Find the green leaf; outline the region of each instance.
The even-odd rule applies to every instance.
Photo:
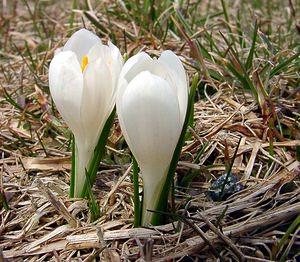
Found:
[[[226,66],[231,72],[234,76],[238,78],[238,79],[241,83],[243,87],[243,89],[250,90],[251,90],[251,88],[247,80],[244,75],[245,74],[240,73],[232,64],[228,63],[227,65],[226,63]]]
[[[270,78],[271,78],[287,66],[290,65],[291,62],[296,59],[299,58],[300,54],[300,52],[297,52],[296,54],[285,60],[272,69],[270,73]]]
[[[72,9],[69,20],[69,31],[68,36],[70,37],[72,35],[73,31],[73,27],[75,14],[75,10],[77,9],[77,0],[73,0],[72,3]]]
[[[180,25],[178,24],[177,20],[171,16],[171,18],[173,18],[173,22],[179,26],[180,26],[179,31],[180,31],[187,42],[191,48],[192,50],[192,45],[193,45],[191,37],[193,34],[192,30],[180,11],[181,10],[175,9],[176,13],[176,18],[179,20],[180,24]],[[196,38],[195,41],[197,45],[198,50],[203,56],[211,61],[213,60],[209,52]]]
[[[9,211],[9,209],[10,209],[6,199],[5,194],[3,190],[1,190],[0,193],[0,202],[2,203],[3,207],[5,210],[5,211]]]
[[[240,80],[245,90],[246,89],[250,89],[256,101],[258,102],[258,96],[257,91],[254,86],[245,68],[241,62],[238,55],[232,47],[227,38],[220,32],[221,35],[224,40],[228,46],[228,47],[235,59],[239,66],[240,66],[241,72],[235,68],[234,64],[226,63],[227,68]]]
[[[300,226],[300,213],[297,217],[289,227],[284,235],[280,241],[277,247],[278,253],[281,250],[291,234]],[[281,262],[286,261],[289,249],[288,246],[285,251],[283,253],[279,261]]]
[[[33,113],[20,106],[13,98],[11,94],[7,92],[6,88],[3,88],[4,94],[4,96],[5,100],[21,112],[24,113],[25,113],[31,116],[35,119],[39,119],[41,117],[37,115],[36,115]]]
[[[190,183],[194,177],[200,173],[204,173],[207,169],[211,168],[211,166],[204,166],[206,167],[201,167],[200,169],[193,172],[192,173],[190,169],[188,172],[183,178],[180,184],[180,186],[185,187],[187,187]],[[194,163],[198,163],[201,156],[203,155],[209,144],[209,142],[206,142],[202,147],[198,154],[193,162]]]
[[[96,220],[100,217],[100,208],[97,203],[94,195],[92,191],[92,184],[90,183],[90,179],[88,174],[86,170],[86,183],[87,191],[89,202],[89,207],[91,214],[91,218],[92,222]]]
[[[236,42],[234,35],[234,34],[230,25],[229,15],[228,15],[226,3],[225,4],[224,0],[221,0],[222,10],[223,8],[224,17],[226,21],[226,25],[228,29],[230,37],[231,37],[233,45],[235,46],[235,42]]]
[[[133,162],[133,177],[134,195],[134,227],[139,227],[141,224],[141,204],[139,198],[139,168],[137,162],[134,157],[135,156],[132,156]]]
[[[252,66],[254,54],[257,37],[258,29],[258,24],[257,19],[255,22],[254,31],[252,39],[252,43],[250,51],[247,59],[245,67],[247,71],[248,70],[252,67]]]
[[[98,28],[100,32],[105,33],[103,34],[108,34],[108,30],[99,22],[95,16],[91,15],[88,11],[85,11],[83,12],[84,14],[90,22],[96,26],[96,28]]]

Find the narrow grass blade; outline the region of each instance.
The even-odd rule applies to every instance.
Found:
[[[245,48],[245,43],[243,35],[243,31],[245,30],[242,29],[241,22],[241,12],[239,7],[237,10],[236,19],[237,17],[236,22],[236,24],[238,36],[239,44],[240,44],[240,48]]]
[[[268,121],[269,131],[269,152],[270,156],[274,157],[275,153],[274,144],[274,132],[276,128],[275,127],[275,109],[273,104],[271,104],[270,108],[271,110],[270,117]],[[270,158],[269,161],[269,165],[274,161]]]
[[[36,130],[35,129],[36,138],[37,136],[40,146],[41,144],[42,149],[44,152],[46,157],[49,157],[49,155],[45,146],[41,138],[40,137],[40,136]]]
[[[30,16],[33,26],[35,30],[41,39],[42,37],[40,30],[38,26],[39,22],[36,21],[39,19],[37,19],[35,9],[34,12],[33,13],[30,7],[29,1],[25,0],[23,0],[24,3],[27,9],[28,13]],[[37,3],[38,5],[39,1],[33,1],[35,2],[34,7],[34,9],[38,8],[37,7]]]
[[[17,109],[23,113],[25,113],[31,116],[35,119],[39,119],[41,117],[39,116],[38,116],[33,113],[26,110],[17,103],[13,98],[10,93],[9,94],[5,88],[3,88],[4,93],[4,97],[8,103],[9,103]]]
[[[223,209],[221,213],[217,218],[216,225],[217,225],[221,226],[222,224],[224,219],[229,207],[227,204],[224,209]]]
[[[298,58],[299,60],[300,52],[300,51],[298,52],[289,58],[285,60],[272,69],[270,73],[270,78],[271,78],[279,72],[286,67],[291,64],[291,62]]]
[[[212,50],[216,51],[219,56],[223,57],[223,55],[218,46],[218,45],[213,39],[212,35],[204,28],[203,31],[204,29],[205,36],[208,41],[209,41],[211,47],[211,51]]]
[[[180,184],[183,187],[188,187],[188,186],[194,177],[198,175],[199,173],[203,173],[208,169],[212,167],[210,166],[204,166],[206,167],[202,167],[194,172],[189,171],[186,175],[185,175]],[[194,160],[193,163],[198,163],[199,161],[199,160],[204,153],[209,143],[210,142],[206,142],[203,146],[198,154]]]
[[[2,204],[5,211],[9,211],[9,209],[10,209],[6,199],[5,194],[3,190],[1,190],[0,195],[0,201]]]
[[[171,18],[175,25],[183,36],[189,45],[192,51],[195,51],[192,49],[195,49],[194,44],[190,36],[194,34],[193,33],[192,30],[189,25],[186,21],[181,13],[178,9],[175,9],[176,13],[176,18],[180,21],[178,22],[172,15]],[[210,60],[212,60],[212,58],[208,51],[207,50],[199,41],[195,40],[199,48],[199,50],[204,57]]]
[[[209,166],[202,167],[199,169],[193,172],[190,169],[188,172],[180,182],[180,187],[185,188],[189,187],[190,184],[194,178],[200,174],[207,174],[209,169],[212,168],[212,165],[207,165]]]
[[[23,112],[26,110],[20,106],[12,97],[10,93],[9,94],[5,88],[3,88],[4,93],[4,97],[6,101],[12,105],[14,107],[20,111]],[[29,111],[28,113],[30,114]]]
[[[192,109],[194,106],[194,100],[198,83],[198,74],[195,74],[191,87],[189,97],[187,110],[185,120],[180,137],[179,139],[171,161],[170,165],[165,184],[164,184],[156,209],[158,211],[165,211],[167,206],[168,198],[170,190],[176,169],[177,165],[181,152],[181,150],[185,140],[185,136],[188,126],[191,114],[192,114]],[[152,217],[152,221],[151,221],[153,225],[157,225],[161,223],[163,218],[163,217],[159,212],[155,212]]]
[[[292,127],[296,130],[295,135],[295,139],[297,139],[295,140],[300,139],[299,129],[297,133],[297,123],[299,120],[299,116],[297,115],[295,119],[295,121],[293,125],[295,127]],[[300,146],[297,146],[296,149],[296,158],[299,162],[300,160]],[[298,107],[298,112],[300,112],[300,104]]]
[[[97,20],[97,18],[92,15],[87,11],[84,11],[84,14],[89,21],[96,26],[96,28],[100,30],[102,33],[107,34],[108,34],[108,30]]]
[[[250,79],[248,74],[245,68],[241,62],[237,54],[232,47],[232,46],[224,35],[220,32],[221,35],[224,40],[228,46],[234,59],[235,59],[235,63],[237,63],[239,67],[241,72],[238,72],[240,71],[236,69],[234,65],[230,63],[226,63],[227,68],[240,80],[243,85],[243,88],[246,89],[251,90],[252,93],[256,100],[257,102],[258,100],[258,98],[257,91],[254,86],[251,80]]]
[[[24,42],[26,50],[26,54],[28,54],[29,60],[31,63],[31,68],[35,71],[37,67],[36,64],[36,63],[33,58],[32,54],[31,49],[28,45],[28,42],[26,41]]]
[[[252,67],[254,54],[257,38],[258,28],[258,24],[257,19],[255,22],[253,35],[252,39],[252,43],[251,48],[248,55],[245,67],[247,71]]]
[[[227,63],[225,64],[226,66],[234,76],[238,78],[238,79],[241,83],[242,84],[242,88],[247,90],[251,90],[251,88],[248,82],[243,73],[239,72],[231,63]]]
[[[229,18],[226,5],[225,4],[224,0],[221,0],[222,7],[224,16],[227,23],[229,23]]]
[[[68,36],[70,37],[73,33],[73,25],[75,14],[74,10],[77,9],[77,0],[73,0],[72,3],[72,8],[69,20],[69,31]]]
[[[231,162],[229,167],[226,173],[226,177],[223,184],[222,185],[221,189],[221,193],[220,193],[218,201],[221,201],[223,198],[226,192],[225,191],[225,187],[228,182],[229,176],[231,172],[233,165],[235,159],[237,154],[238,150],[242,137],[241,136],[239,140],[235,151]]]
[[[278,252],[282,249],[284,245],[290,236],[300,225],[300,213],[297,217],[289,227],[284,235],[281,239],[277,247]],[[288,249],[286,249],[283,253],[279,260],[280,262],[287,261]]]
[[[226,2],[225,4],[224,0],[221,0],[222,7],[224,15],[225,20],[227,23],[227,27],[229,31],[232,42],[235,47],[235,43],[236,41],[233,34],[232,30],[230,26],[230,22],[227,10]]]
[[[90,180],[91,185],[93,185],[95,181],[97,172],[99,165],[99,163],[101,159],[105,149],[106,142],[110,132],[111,127],[113,123],[113,121],[115,116],[116,108],[115,106],[105,124],[102,132],[98,141],[98,143],[94,151],[94,154],[92,159],[89,165],[88,171],[88,175]],[[86,182],[81,193],[81,197],[86,197],[88,192],[87,191],[87,187]]]
[[[189,32],[191,31],[187,24],[182,16],[178,10],[178,17],[182,20],[180,20],[183,25],[179,24],[177,20],[175,20],[175,18],[171,16],[172,20],[178,29],[181,33],[188,44],[190,48],[192,56],[198,61],[200,65],[199,68],[201,67],[203,74],[205,79],[210,80],[210,76],[206,66],[204,62],[204,58],[202,54],[203,52],[205,57],[206,56],[210,56],[207,50],[196,40],[191,39]],[[189,28],[187,32],[185,28]],[[211,80],[210,83],[214,83]]]

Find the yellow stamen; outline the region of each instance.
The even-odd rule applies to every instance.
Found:
[[[85,69],[85,68],[88,63],[88,56],[85,55],[84,57],[83,55],[81,67],[83,73]]]

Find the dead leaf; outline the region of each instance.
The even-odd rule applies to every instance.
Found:
[[[22,159],[23,164],[25,168],[25,169],[30,170],[53,170],[51,171],[70,170],[71,168],[71,159],[70,157],[66,157],[44,158],[36,158],[28,157]]]

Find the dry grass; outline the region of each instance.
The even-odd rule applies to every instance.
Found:
[[[20,1],[2,1],[0,21],[0,106],[0,176],[1,194],[5,195],[9,210],[5,210],[3,201],[0,213],[0,261],[91,261],[99,258],[103,261],[169,261],[173,258],[177,261],[273,261],[282,257],[285,249],[289,250],[286,258],[298,260],[300,247],[299,223],[289,235],[286,231],[300,213],[300,164],[296,156],[300,146],[299,123],[299,80],[297,64],[292,64],[269,81],[269,89],[273,96],[269,101],[261,96],[258,104],[251,94],[242,89],[238,81],[224,66],[228,61],[238,67],[230,55],[223,63],[217,53],[212,53],[214,61],[205,58],[205,66],[208,71],[212,70],[224,77],[220,80],[210,77],[200,83],[201,99],[195,103],[194,129],[190,130],[191,135],[184,147],[177,171],[177,182],[190,173],[196,174],[188,188],[176,187],[175,205],[178,221],[161,226],[146,228],[133,228],[133,192],[128,150],[121,147],[120,130],[116,119],[108,145],[106,159],[101,163],[94,191],[103,215],[96,221],[92,223],[86,199],[68,199],[70,167],[70,156],[69,133],[55,110],[49,94],[47,79],[48,65],[55,49],[63,44],[67,38],[71,13],[71,3]],[[84,14],[85,5],[81,3],[76,7],[73,28],[87,27],[98,32],[105,40],[113,37],[120,48],[130,56],[142,50],[157,56],[163,49],[172,49],[183,59],[190,76],[196,71],[199,65],[192,57],[196,57],[177,31],[168,34],[164,42],[156,34],[152,34],[136,22],[134,14],[121,5],[122,1],[104,1],[100,4],[92,3],[88,13],[99,18],[103,28],[97,29]],[[252,9],[250,2],[242,6],[250,11],[243,21],[247,25],[254,14],[261,19],[261,33],[273,28],[270,40],[278,51],[271,62],[275,64],[282,54],[289,57],[296,52],[292,46],[298,36],[295,27],[291,26],[290,32],[285,29],[285,15],[278,12],[264,17],[264,9]],[[222,175],[233,156],[241,136],[241,142],[231,170],[239,179],[244,189],[232,195],[226,200],[214,202],[206,195],[214,179]],[[211,33],[221,31],[228,35],[227,22],[218,16],[207,20],[205,27]],[[218,1],[203,1],[198,7],[201,12],[215,13],[223,9]],[[262,59],[256,58],[250,76],[259,91],[259,81],[255,81],[255,72],[263,64]],[[229,50],[223,38],[219,35],[215,40],[221,50]],[[196,27],[193,32],[203,38],[204,45],[210,45],[201,28]],[[260,42],[256,47],[256,52],[264,55],[266,45]],[[228,9],[231,19],[237,5],[237,1]],[[279,251],[280,241],[286,234],[287,240]],[[268,120],[273,117],[277,126],[270,126]],[[197,156],[205,144],[205,149],[198,162]],[[244,57],[250,49],[239,50]],[[109,13],[117,10],[121,16],[114,16]],[[273,142],[273,154],[270,150],[270,137]],[[279,124],[284,132],[275,132]],[[212,2],[211,9],[207,10],[208,2]],[[235,27],[231,26],[232,33],[236,34]],[[120,14],[127,15],[127,22]],[[278,41],[280,34],[284,41]],[[191,6],[197,2],[189,1]]]

